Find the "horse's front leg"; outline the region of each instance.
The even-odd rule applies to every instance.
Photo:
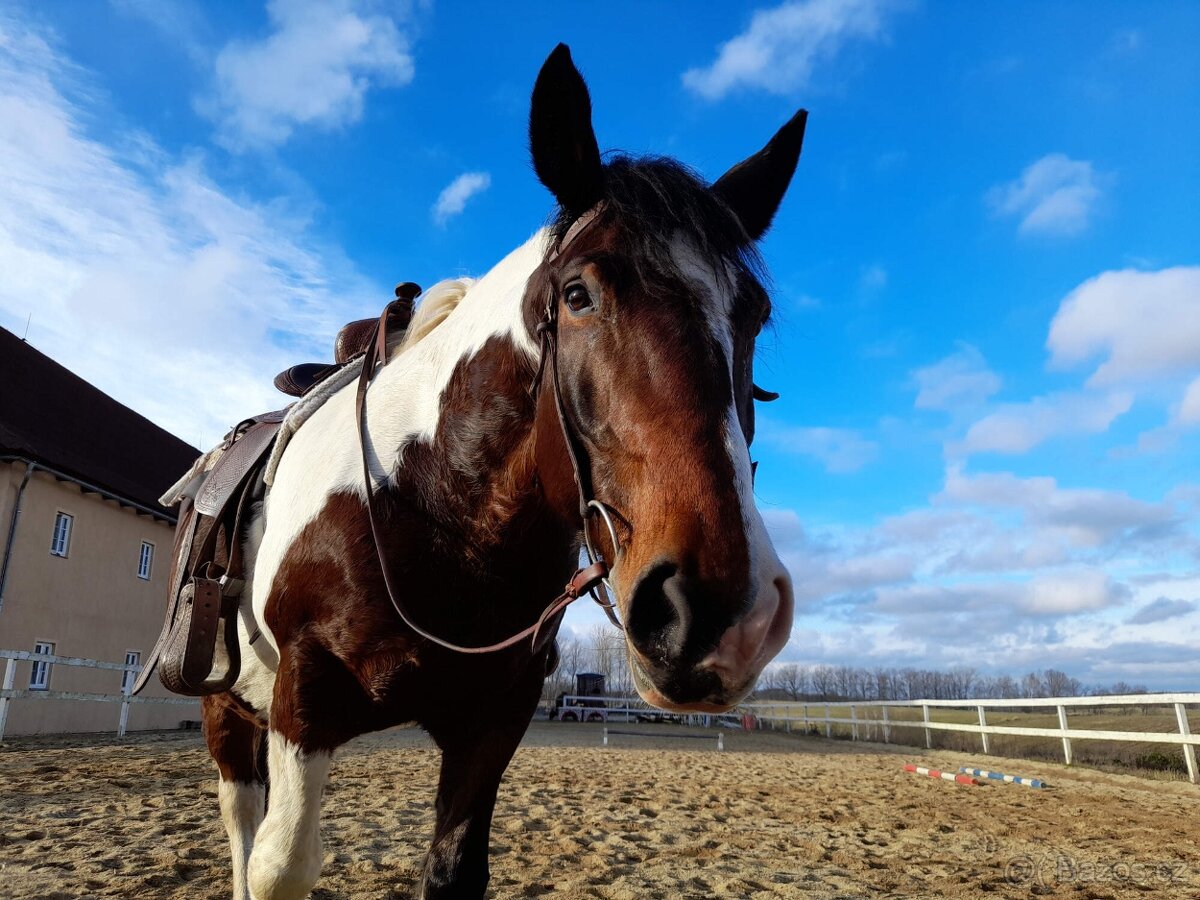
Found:
[[[448,898],[483,898],[489,881],[488,850],[492,815],[501,778],[524,734],[540,693],[540,679],[527,704],[512,710],[510,721],[485,725],[476,730],[466,726],[449,734],[433,733],[443,751],[436,804],[436,823],[433,841],[425,861],[422,880],[417,896],[425,900],[444,900]]]
[[[220,773],[218,795],[222,819],[226,829],[231,849],[233,900],[247,900],[246,868],[257,830],[264,814],[266,795],[265,729],[254,721],[249,712],[228,695],[203,697],[202,712],[206,742]]]
[[[268,766],[271,782],[271,802],[255,839],[248,867],[248,882],[252,900],[300,900],[308,895],[320,876],[322,853],[319,825],[321,793],[327,780],[333,753],[326,750],[307,750],[285,732],[277,731],[272,724],[268,738]]]
[[[322,850],[319,828],[321,796],[330,770],[334,747],[343,742],[340,734],[335,741],[332,723],[314,720],[317,713],[337,716],[337,710],[325,708],[318,683],[327,670],[329,657],[317,648],[295,646],[282,649],[276,681],[268,735],[268,766],[270,782],[270,802],[255,839],[248,867],[248,883],[252,900],[300,900],[308,895],[321,874]]]

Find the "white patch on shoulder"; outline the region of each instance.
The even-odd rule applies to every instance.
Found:
[[[509,335],[518,348],[535,357],[538,349],[526,330],[521,303],[529,278],[544,258],[549,233],[543,228],[472,285],[442,323],[417,343],[397,354],[376,374],[367,399],[367,454],[373,477],[381,479],[401,464],[400,449],[408,441],[433,438],[439,421],[441,394],[461,359],[472,357],[492,336]],[[321,511],[332,494],[345,491],[365,495],[355,413],[356,385],[351,383],[329,398],[292,438],[277,467],[266,507],[266,528],[258,552],[254,575],[253,620],[264,635],[257,644],[266,642],[276,655],[279,649],[264,620],[264,609],[280,563],[299,534]]]
[[[322,861],[319,827],[321,793],[327,780],[333,754],[322,752],[306,753],[273,730],[269,733],[268,766],[270,785],[270,804],[257,834],[248,865],[248,883],[252,900],[303,900],[319,878]]]

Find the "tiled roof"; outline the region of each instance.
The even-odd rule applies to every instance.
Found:
[[[26,457],[136,503],[169,514],[156,500],[194,462],[199,451],[94,387],[7,330],[0,327],[0,454]]]

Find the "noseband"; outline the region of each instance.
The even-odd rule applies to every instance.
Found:
[[[364,354],[356,395],[356,414],[369,518],[374,545],[388,597],[403,623],[420,636],[445,649],[468,654],[482,654],[501,651],[529,639],[531,653],[536,654],[554,637],[567,606],[586,594],[603,608],[612,623],[623,630],[607,591],[612,589],[607,580],[610,568],[593,542],[589,525],[593,514],[599,517],[608,530],[614,553],[621,547],[608,507],[591,495],[590,471],[580,464],[586,455],[567,413],[559,380],[557,328],[557,300],[551,287],[542,319],[536,328],[540,343],[540,360],[530,392],[536,397],[548,365],[557,414],[579,493],[579,509],[589,565],[576,571],[560,595],[547,606],[533,624],[499,642],[483,646],[464,646],[442,639],[416,624],[398,597],[384,552],[377,505],[379,501],[370,470],[365,441],[367,390],[377,368],[386,363],[390,304],[381,314]],[[603,207],[601,203],[575,221],[548,256],[544,264],[551,263],[592,224]],[[410,302],[421,292],[417,284],[405,283],[395,290],[400,301]]]

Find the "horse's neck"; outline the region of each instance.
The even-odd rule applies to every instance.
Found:
[[[445,529],[472,538],[468,552],[484,552],[510,544],[513,522],[537,519],[535,404],[528,392],[538,353],[525,321],[523,303],[529,278],[544,257],[546,234],[540,231],[471,286],[442,324],[382,368],[371,386],[368,407],[370,454],[381,475],[387,471],[396,487],[398,503],[419,503],[425,516]]]
[[[415,441],[432,441],[443,423],[443,400],[458,368],[474,359],[487,344],[507,339],[518,353],[533,359],[537,351],[523,321],[522,301],[528,279],[543,259],[546,237],[543,229],[507,256],[483,277],[474,282],[446,319],[421,340],[395,357],[375,375],[367,400],[370,463],[377,476],[391,475],[398,462],[404,464],[398,455]]]

